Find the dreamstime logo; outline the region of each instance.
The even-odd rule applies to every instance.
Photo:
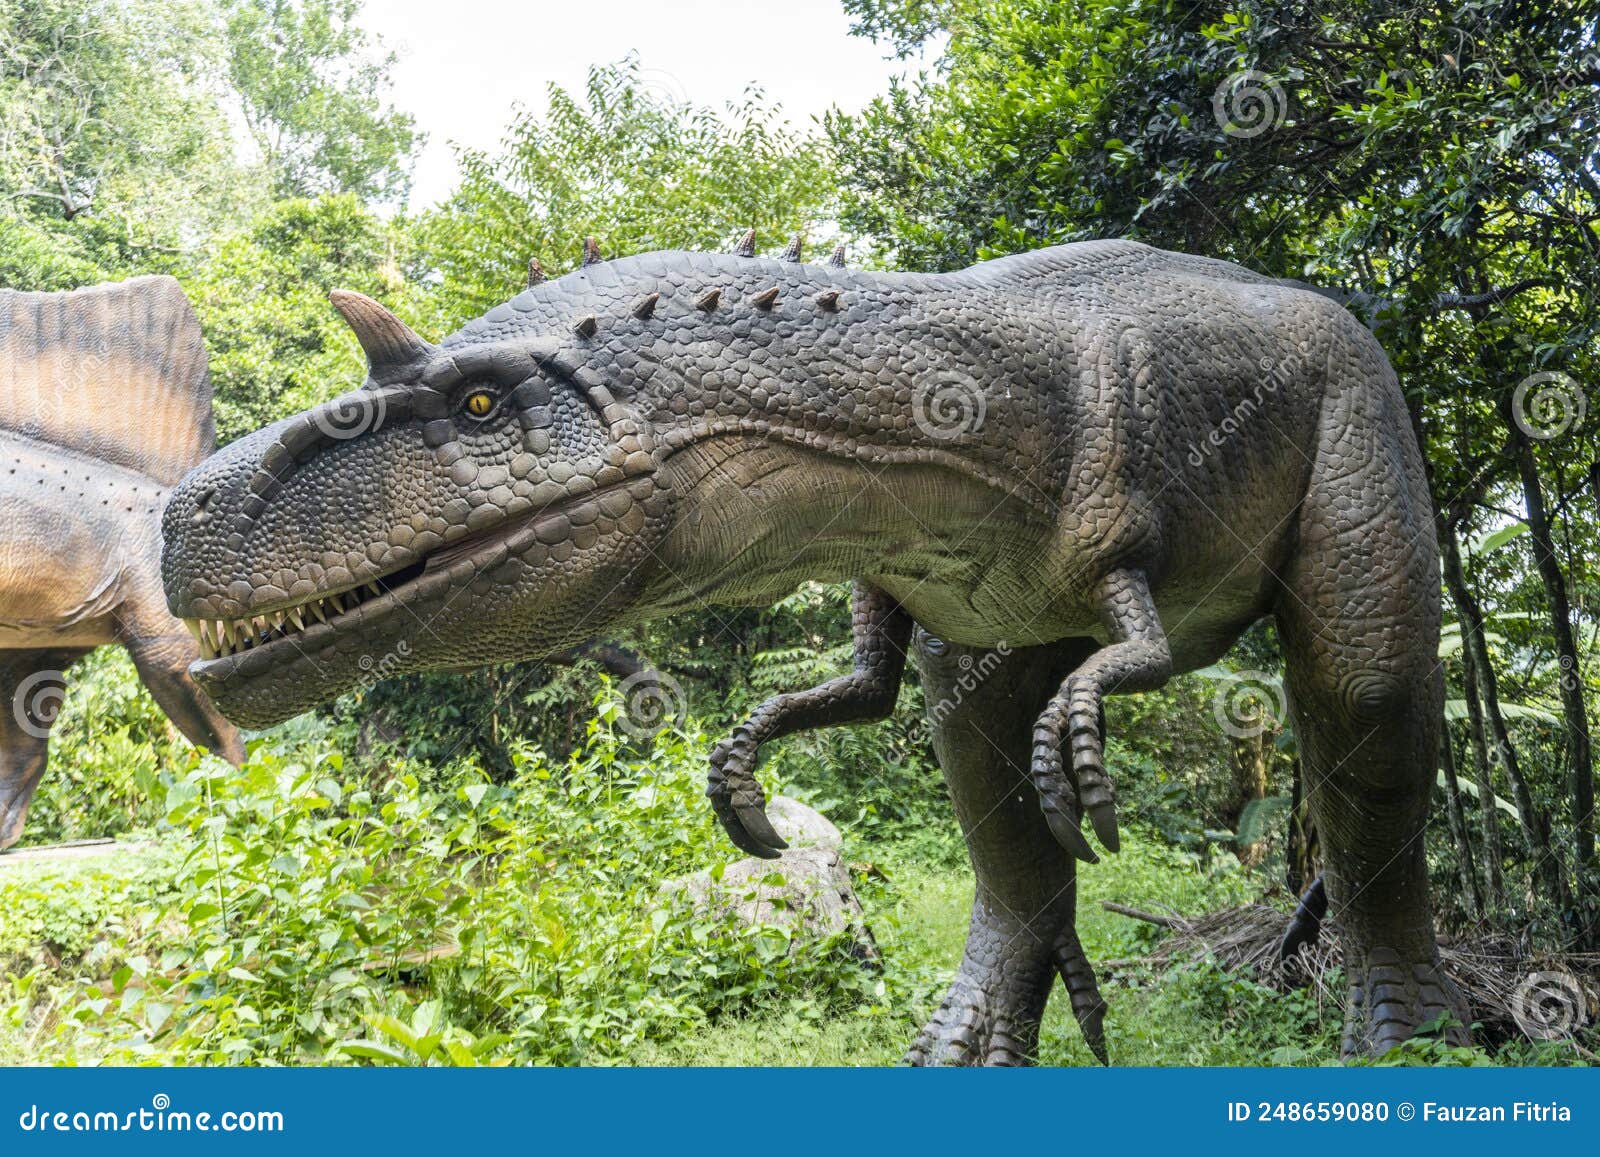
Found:
[[[1516,1024],[1530,1039],[1547,1041],[1570,1037],[1586,1021],[1588,1013],[1586,996],[1579,980],[1568,971],[1559,970],[1533,971],[1522,980],[1512,997],[1511,1011]]]
[[[356,438],[382,425],[386,409],[386,398],[379,390],[357,389],[311,410],[311,420],[318,430],[330,439],[341,441]]]
[[[41,670],[31,674],[21,681],[14,694],[12,708],[15,721],[24,732],[37,739],[46,739],[66,697],[66,675],[58,670]]]
[[[1001,665],[1012,649],[1007,642],[1001,641],[993,648],[980,653],[976,657],[971,653],[961,653],[955,661],[959,672],[949,694],[927,705],[923,723],[929,728],[937,727],[959,708],[968,696],[985,682]],[[931,656],[941,656],[947,652],[947,645],[936,636],[924,635],[921,648]]]
[[[937,440],[949,440],[977,432],[982,426],[986,417],[987,400],[982,388],[970,377],[953,373],[939,373],[917,384],[912,396],[913,419],[918,428],[926,435]]]
[[[1301,372],[1302,362],[1298,355],[1292,354],[1281,360],[1263,356],[1259,361],[1261,377],[1250,395],[1240,399],[1220,424],[1210,429],[1200,443],[1191,441],[1187,458],[1190,465],[1197,468],[1201,466],[1255,416],[1270,396],[1275,396],[1284,385],[1295,380]]]
[[[687,697],[682,686],[675,678],[653,670],[646,670],[628,676],[617,688],[622,697],[623,713],[619,724],[626,733],[637,738],[651,738],[665,728],[680,723],[687,714]]]
[[[1546,371],[1529,375],[1516,386],[1512,400],[1512,417],[1519,429],[1530,438],[1540,441],[1550,441],[1581,425],[1586,415],[1587,402],[1583,389],[1574,378],[1558,371]]]
[[[1255,70],[1243,70],[1230,75],[1213,91],[1212,106],[1214,116],[1225,135],[1245,139],[1252,138],[1280,126],[1286,118],[1288,109],[1287,97],[1281,85],[1265,73]]]
[[[692,104],[687,90],[678,77],[672,73],[657,69],[642,68],[636,71],[636,90],[657,102],[677,108],[687,108]]]
[[[1254,738],[1274,727],[1287,716],[1287,700],[1281,679],[1254,669],[1231,674],[1219,684],[1213,698],[1214,715],[1225,733],[1235,738]]]
[[[362,654],[356,662],[362,674],[360,689],[366,690],[397,673],[412,651],[407,640],[400,640],[391,651],[376,659],[370,654]]]

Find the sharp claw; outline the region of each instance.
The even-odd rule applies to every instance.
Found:
[[[1099,857],[1091,848],[1076,822],[1066,815],[1055,811],[1046,811],[1047,824],[1056,840],[1075,858],[1091,864],[1099,863]]]
[[[1103,805],[1088,809],[1090,821],[1099,841],[1109,852],[1116,853],[1120,851],[1120,836],[1115,805]]]
[[[751,839],[765,846],[770,852],[765,858],[775,858],[780,851],[787,848],[787,844],[772,826],[763,809],[758,807],[734,805],[734,811],[737,819]]]

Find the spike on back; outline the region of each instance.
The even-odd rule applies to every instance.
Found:
[[[597,331],[597,319],[595,315],[591,314],[580,318],[573,326],[573,331],[578,337],[586,339],[594,336]]]
[[[842,244],[838,244],[834,249],[828,263],[832,267],[844,267],[846,263],[846,247]]]
[[[746,232],[735,247],[734,252],[736,256],[745,257],[754,257],[756,250],[756,230],[752,226]]]
[[[837,312],[840,294],[838,290],[827,290],[820,294],[816,299],[819,306],[822,310],[829,312]]]
[[[715,309],[719,303],[721,292],[720,288],[712,288],[697,297],[694,304],[697,309],[707,312]]]
[[[795,263],[801,262],[805,237],[804,230],[794,233],[781,258],[786,262]]]
[[[546,275],[541,263],[537,257],[530,257],[528,262],[526,288],[532,288],[546,281]]]
[[[583,244],[582,264],[586,266],[599,263],[604,260],[596,240],[592,237],[585,237]]]
[[[652,316],[660,297],[660,292],[653,292],[635,304],[631,311],[633,317],[640,320],[646,320]]]
[[[756,308],[765,311],[773,308],[779,295],[780,290],[779,286],[773,286],[753,296],[752,301]]]

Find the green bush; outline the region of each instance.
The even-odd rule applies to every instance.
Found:
[[[195,756],[166,791],[166,820],[182,848],[169,888],[85,897],[82,920],[70,906],[33,919],[23,939],[59,937],[83,954],[65,965],[66,982],[34,972],[15,998],[11,1018],[55,1058],[133,1063],[273,1063],[451,1059],[529,1063],[607,1062],[643,1041],[678,1033],[797,990],[831,1010],[875,999],[880,985],[841,942],[808,942],[780,926],[747,927],[660,888],[665,880],[734,858],[702,798],[706,737],[695,728],[663,732],[646,755],[628,758],[614,723],[619,705],[604,700],[585,746],[560,765],[525,747],[515,751],[512,783],[491,785],[467,763],[450,790],[430,790],[403,764],[376,786],[333,751],[257,745],[242,771]],[[106,902],[144,915],[110,921],[102,941],[83,951],[90,910]]]

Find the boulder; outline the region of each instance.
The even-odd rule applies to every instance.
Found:
[[[767,814],[777,832],[791,845],[775,861],[749,856],[727,865],[718,881],[707,870],[666,882],[661,891],[686,893],[698,907],[718,909],[730,913],[744,925],[778,925],[792,929],[796,942],[848,933],[862,959],[876,961],[877,952],[860,903],[853,890],[850,871],[841,854],[842,833],[824,815],[791,798],[776,795],[767,805]]]

